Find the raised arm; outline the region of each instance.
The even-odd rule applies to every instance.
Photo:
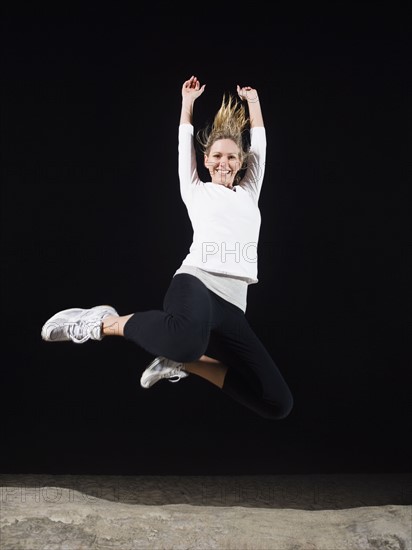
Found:
[[[204,83],[201,87],[199,80],[194,76],[185,81],[182,87],[182,104],[180,120],[180,124],[193,124],[193,106],[196,99],[202,94],[204,90],[206,85]]]
[[[197,78],[194,75],[183,83],[182,90],[182,103],[180,121],[178,132],[178,171],[179,175],[181,196],[187,206],[191,199],[191,192],[195,185],[200,181],[197,170],[196,156],[194,144],[194,130],[192,122],[194,101],[204,92],[205,85],[201,86]]]
[[[257,90],[249,86],[242,87],[242,89],[238,84],[237,88],[237,92],[239,96],[243,101],[247,101],[249,114],[250,122],[251,127],[264,127],[264,122]]]
[[[242,88],[237,85],[237,91],[240,98],[248,103],[248,107],[250,123],[251,146],[250,146],[246,172],[240,184],[251,192],[256,202],[258,202],[262,186],[265,171],[266,157],[266,133],[257,90],[248,86]]]

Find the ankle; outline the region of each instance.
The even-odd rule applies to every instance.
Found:
[[[103,319],[102,324],[102,334],[106,336],[106,335],[115,336],[124,336],[124,327],[127,322],[134,314],[123,316],[116,316],[112,315],[107,317]]]
[[[101,331],[103,335],[107,336],[108,335],[117,335],[119,332],[119,316],[110,315],[110,316],[105,317],[102,321]]]

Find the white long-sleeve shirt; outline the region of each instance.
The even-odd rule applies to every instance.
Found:
[[[181,195],[193,227],[193,240],[188,253],[181,265],[179,272],[183,271],[185,266],[197,267],[208,272],[238,278],[248,284],[258,283],[258,260],[257,255],[261,218],[258,202],[264,176],[266,152],[266,135],[264,127],[254,127],[250,129],[251,148],[246,171],[240,183],[231,189],[219,184],[201,181],[198,176],[194,143],[194,129],[192,124],[180,124],[179,129],[178,169]]]

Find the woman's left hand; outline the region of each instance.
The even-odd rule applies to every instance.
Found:
[[[249,86],[239,87],[241,86],[237,85],[237,92],[241,100],[243,100],[251,103],[259,101],[258,100],[258,95],[257,90]]]

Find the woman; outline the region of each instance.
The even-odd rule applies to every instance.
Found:
[[[204,163],[210,174],[210,181],[201,182],[197,171],[192,118],[195,101],[206,89],[194,75],[182,85],[182,102],[178,140],[178,165],[181,196],[193,225],[193,241],[188,254],[174,275],[164,298],[163,310],[144,311],[122,316],[111,306],[99,306],[89,309],[74,308],[58,312],[44,324],[41,335],[45,341],[70,341],[82,343],[90,339],[100,340],[109,335],[121,335],[156,356],[143,373],[139,382],[144,389],[163,379],[175,382],[194,374],[217,386],[226,394],[262,417],[270,419],[281,419],[289,414],[293,405],[293,397],[277,366],[250,326],[245,316],[248,285],[257,283],[257,248],[261,220],[258,202],[264,175],[266,148],[266,134],[257,90],[250,87],[237,87],[238,98],[231,95],[225,96],[211,126],[196,135],[203,149]]]

